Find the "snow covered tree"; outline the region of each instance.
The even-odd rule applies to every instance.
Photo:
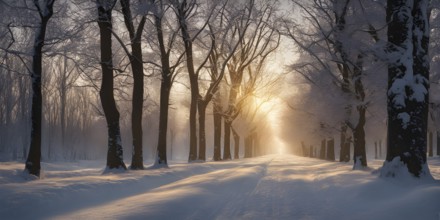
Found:
[[[387,48],[389,56],[388,73],[388,140],[386,161],[383,166],[382,171],[382,176],[395,176],[397,171],[395,169],[397,163],[403,163],[411,174],[418,177],[430,175],[426,162],[427,131],[428,119],[429,89],[429,60],[428,55],[429,35],[430,31],[428,13],[428,0],[411,1],[401,0],[388,0],[386,13],[388,26],[388,37],[389,47]]]
[[[114,88],[113,64],[112,57],[113,59],[112,48],[112,11],[117,1],[115,0],[110,1],[108,0],[96,0],[98,15],[98,23],[100,34],[101,63],[102,73],[102,82],[100,92],[101,103],[107,123],[108,133],[107,169],[126,169],[126,165],[123,161],[123,153],[119,120],[120,116],[119,112],[117,108],[113,92]]]
[[[42,57],[43,53],[42,50],[45,43],[45,40],[47,25],[53,14],[53,7],[55,0],[43,0],[45,1],[33,0],[34,4],[39,14],[41,21],[39,28],[37,30],[34,45],[34,51],[32,57],[32,68],[31,72],[33,96],[32,94],[32,105],[31,118],[32,122],[31,137],[29,152],[25,165],[25,169],[28,173],[39,177],[41,168],[40,164],[41,156],[41,144],[42,110],[42,103],[41,80],[43,71],[42,68]]]
[[[193,43],[197,35],[201,33],[201,29],[195,33],[195,35],[191,36],[191,31],[189,28],[189,20],[194,14],[198,6],[197,1],[192,1],[182,0],[184,1],[173,0],[172,4],[175,10],[178,22],[179,22],[181,32],[181,36],[184,43],[186,58],[186,65],[189,76],[190,84],[191,97],[190,114],[189,125],[190,123],[190,139],[189,148],[190,146],[188,161],[193,161],[197,159],[197,117],[197,106],[199,91],[198,78],[194,61]]]
[[[343,0],[339,1],[319,0],[314,2],[292,1],[303,13],[308,26],[303,25],[303,20],[292,23],[286,22],[286,34],[294,41],[303,55],[297,63],[291,66],[293,70],[303,76],[311,86],[310,98],[315,99],[311,104],[319,107],[315,109],[314,116],[320,119],[320,124],[325,123],[326,130],[321,129],[323,133],[328,133],[340,132],[340,149],[339,160],[347,163],[350,159],[350,145],[351,139],[355,149],[353,157],[355,164],[359,164],[363,167],[367,166],[365,136],[366,112],[372,98],[368,97],[368,89],[364,86],[367,74],[373,72],[375,61],[371,48],[379,39],[379,32],[374,26],[383,25],[380,20],[375,20],[368,18],[378,12],[382,12],[379,4],[372,1],[357,1]],[[322,98],[320,93],[325,93],[325,100],[318,100],[327,104],[326,108],[332,107],[332,117],[329,118],[329,111],[323,112],[317,99]],[[335,97],[329,97],[329,93],[336,92]],[[354,138],[349,137],[351,132]],[[308,112],[313,109],[308,108]],[[330,136],[327,134],[321,136]]]
[[[215,25],[212,23],[208,24],[211,41],[211,47],[207,61],[210,63],[209,67],[210,83],[208,87],[205,91],[199,88],[198,112],[199,118],[199,146],[198,159],[204,161],[206,158],[206,128],[205,124],[206,116],[206,110],[209,104],[217,93],[226,71],[226,65],[234,53],[238,46],[237,42],[232,48],[224,46],[226,45],[228,36],[238,42],[241,40],[242,33],[229,29],[234,26],[224,23],[228,20],[225,16],[227,1],[220,7],[217,17],[212,20],[217,21]],[[214,145],[214,153],[215,151],[214,160],[219,160],[220,146],[218,138]],[[214,120],[218,120],[219,119],[214,116]],[[215,36],[220,34],[220,38]],[[218,121],[217,124],[217,132],[218,130]],[[217,26],[220,30],[216,30]],[[231,32],[235,34],[230,35]],[[237,34],[238,38],[234,35]],[[224,54],[227,57],[223,57]]]
[[[168,6],[161,1],[156,1],[153,7],[154,26],[156,32],[157,44],[160,56],[160,64],[156,64],[154,65],[160,67],[161,76],[160,97],[159,112],[160,110],[159,121],[159,129],[157,149],[157,155],[155,159],[155,165],[167,166],[167,142],[168,122],[170,99],[170,95],[173,82],[177,74],[177,68],[179,65],[183,56],[183,52],[178,56],[177,60],[172,63],[170,56],[174,54],[172,53],[176,46],[176,37],[178,32],[178,28],[173,29],[172,26],[165,28],[166,19],[166,9]]]

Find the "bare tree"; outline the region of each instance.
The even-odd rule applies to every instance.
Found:
[[[194,51],[193,44],[199,35],[206,27],[211,17],[211,13],[208,12],[208,16],[205,21],[198,21],[202,23],[202,24],[198,31],[191,36],[191,32],[190,28],[189,23],[190,18],[193,17],[199,5],[196,0],[189,0],[191,1],[184,0],[182,1],[172,0],[173,7],[175,11],[180,27],[182,40],[184,44],[187,68],[189,76],[191,94],[190,115],[190,145],[189,156],[188,160],[192,161],[197,159],[197,117],[197,110],[199,95],[198,74],[205,64],[209,56],[209,52],[206,56],[202,63],[196,68],[194,61]]]
[[[157,165],[167,165],[167,140],[169,107],[170,103],[170,94],[173,83],[177,74],[178,70],[183,54],[179,54],[176,60],[172,61],[171,56],[175,47],[177,34],[179,29],[173,29],[172,27],[164,28],[166,20],[166,9],[168,6],[161,1],[157,1],[153,8],[154,24],[156,31],[160,57],[160,64],[154,64],[155,66],[160,67],[161,75],[160,100],[159,108],[160,112],[159,119],[159,129],[157,149],[157,155],[155,163]],[[169,33],[165,32],[169,28]]]
[[[215,26],[219,27],[217,31],[212,23],[208,24],[210,32],[211,42],[211,47],[208,58],[205,62],[209,60],[209,72],[211,80],[205,94],[199,94],[198,106],[199,122],[199,150],[198,159],[204,161],[206,160],[206,134],[205,127],[206,109],[209,104],[217,93],[221,82],[224,77],[227,65],[227,64],[234,54],[238,47],[240,42],[245,34],[247,28],[240,30],[232,24],[228,23],[228,19],[235,23],[236,18],[231,14],[226,14],[227,5],[228,1],[226,1],[221,5],[218,15],[212,20],[220,22]],[[214,156],[214,160],[219,160],[220,150],[219,140],[217,135],[217,141],[214,145],[214,152],[218,152]],[[237,20],[239,21],[250,18],[250,14],[241,14]],[[218,35],[221,35],[221,38],[217,38]],[[216,131],[220,130],[217,126]],[[200,67],[197,71],[201,71]]]
[[[34,53],[32,57],[32,68],[31,72],[33,97],[32,95],[32,119],[31,142],[28,155],[25,166],[25,170],[31,174],[39,177],[41,168],[40,164],[41,156],[41,138],[42,116],[42,95],[41,88],[42,66],[42,50],[44,45],[46,33],[47,25],[53,14],[53,10],[54,0],[46,0],[41,3],[39,0],[34,0],[34,4],[38,11],[41,21],[40,26],[37,30],[34,45]]]
[[[269,3],[264,3],[258,7],[254,0],[250,0],[247,4],[245,11],[255,17],[251,17],[241,21],[237,24],[239,30],[243,30],[250,29],[240,42],[239,48],[227,65],[230,85],[229,90],[228,106],[226,111],[224,114],[224,152],[223,159],[231,159],[230,144],[231,127],[232,123],[239,111],[237,107],[237,98],[244,75],[249,66],[254,62],[259,63],[256,65],[262,65],[267,57],[278,48],[280,40],[280,35],[274,26],[275,9],[273,5]]]
[[[120,42],[129,58],[133,74],[133,82],[132,115],[131,120],[133,144],[132,162],[131,163],[130,168],[135,170],[144,168],[143,163],[143,155],[142,150],[143,146],[142,129],[143,98],[144,90],[144,72],[142,56],[142,48],[141,39],[142,33],[146,20],[146,14],[142,16],[136,29],[134,25],[132,13],[130,7],[130,0],[120,0],[122,11],[124,18],[124,22],[129,34],[131,46],[131,51],[130,53],[121,40]]]
[[[302,51],[311,57],[312,62],[306,61],[295,66],[295,70],[302,75],[314,85],[323,89],[329,89],[318,82],[320,79],[310,76],[319,72],[328,74],[334,85],[337,85],[340,89],[343,102],[334,103],[334,105],[339,104],[340,112],[344,115],[339,123],[342,124],[339,129],[341,139],[340,144],[341,149],[339,158],[341,162],[348,162],[350,159],[350,136],[347,129],[350,128],[353,135],[353,142],[355,150],[353,158],[355,162],[354,168],[367,166],[365,139],[365,134],[364,127],[366,123],[366,115],[367,107],[369,103],[366,99],[366,92],[363,84],[364,72],[365,67],[364,62],[367,56],[372,54],[371,50],[366,48],[379,41],[378,31],[372,24],[369,19],[357,20],[353,11],[357,11],[366,14],[364,7],[365,2],[356,2],[348,0],[340,1],[335,1],[319,0],[309,4],[304,4],[299,1],[294,1],[295,5],[305,13],[307,21],[314,27],[306,31],[300,26],[295,26],[295,31],[287,29],[287,35],[291,37]],[[352,121],[353,107],[357,110],[357,120]],[[349,37],[354,35],[358,38]]]
[[[123,153],[119,120],[120,115],[116,105],[113,92],[114,86],[113,78],[112,45],[112,10],[116,3],[116,0],[109,1],[105,0],[97,0],[96,3],[98,11],[98,24],[100,32],[101,52],[102,83],[101,85],[100,94],[101,102],[106,120],[108,129],[108,141],[107,164],[107,169],[126,169],[126,165],[123,161]]]

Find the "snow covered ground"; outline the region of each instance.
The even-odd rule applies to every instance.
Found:
[[[434,158],[429,161],[431,172],[436,180],[423,180],[379,178],[372,170],[381,166],[382,161],[371,161],[369,165],[373,169],[362,171],[352,171],[352,165],[287,155],[269,155],[263,157],[234,161],[198,163],[172,163],[169,169],[154,169],[102,175],[104,161],[86,161],[63,163],[43,163],[44,179],[33,181],[24,180],[22,174],[24,164],[14,162],[0,163],[0,219],[232,219],[404,219],[440,220],[440,158]]]

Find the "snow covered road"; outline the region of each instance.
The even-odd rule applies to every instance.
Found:
[[[160,169],[101,175],[103,162],[51,163],[44,164],[45,178],[37,181],[24,181],[20,175],[23,165],[19,163],[0,163],[0,219],[7,219],[339,219],[429,219],[438,220],[440,215],[440,180],[403,180],[378,178],[372,171],[353,171],[350,164],[324,161],[287,155],[269,155],[263,157],[233,161],[186,164],[182,163],[172,164],[170,169]],[[440,158],[435,158],[429,161],[435,179],[440,179]],[[381,165],[382,161],[372,161],[369,167],[376,168]]]

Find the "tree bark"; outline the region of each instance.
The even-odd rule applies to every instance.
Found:
[[[436,133],[436,137],[437,141],[436,143],[437,147],[436,155],[439,156],[440,156],[440,133],[438,130]]]
[[[160,102],[159,125],[159,129],[157,149],[157,156],[154,164],[167,165],[167,153],[166,155],[167,147],[167,137],[168,123],[169,101],[172,84],[172,77],[169,60],[169,53],[166,52],[162,28],[162,17],[156,11],[155,16],[155,28],[156,28],[159,45],[161,60],[162,78],[160,92]]]
[[[156,164],[167,165],[167,153],[166,155],[167,147],[167,139],[168,119],[169,105],[169,101],[171,86],[171,81],[168,77],[164,77],[162,80],[161,84],[160,97],[160,105],[159,126],[159,130],[157,150],[157,157],[155,162]]]
[[[204,161],[206,160],[206,139],[205,124],[206,112],[206,108],[207,106],[205,102],[199,100],[198,106],[199,120],[199,151],[198,158],[199,160]]]
[[[142,122],[143,106],[144,82],[144,73],[142,59],[143,61],[142,52],[141,37],[143,28],[147,18],[143,16],[136,31],[134,27],[132,15],[130,7],[130,0],[120,0],[124,17],[124,22],[130,36],[132,53],[129,55],[130,63],[132,68],[133,76],[132,120],[131,122],[132,126],[132,142],[133,146],[132,161],[130,168],[135,170],[138,169],[144,169],[143,162],[142,148],[143,142]]]
[[[31,137],[29,152],[25,165],[25,171],[40,178],[41,164],[40,166],[41,158],[41,153],[42,109],[42,93],[41,89],[42,67],[42,47],[43,49],[46,33],[47,25],[49,20],[53,14],[53,8],[54,0],[49,0],[44,2],[44,9],[41,8],[39,1],[34,0],[34,3],[37,8],[40,15],[41,21],[40,27],[37,31],[34,43],[34,52],[32,58],[32,70],[31,74],[33,95],[32,98],[32,105],[31,120],[32,124]]]
[[[107,169],[121,169],[119,168],[127,169],[123,161],[123,153],[119,121],[120,116],[116,104],[113,93],[114,85],[113,79],[114,79],[113,73],[112,54],[112,11],[114,4],[108,9],[105,4],[98,4],[98,24],[100,32],[101,54],[102,82],[100,92],[100,97],[108,128],[108,141],[107,164]]]
[[[356,99],[361,102],[357,107],[358,117],[358,121],[356,126],[353,131],[354,141],[354,152],[353,156],[354,162],[354,168],[358,168],[357,165],[361,165],[363,167],[367,167],[367,162],[365,140],[365,132],[364,127],[366,123],[366,119],[365,115],[367,106],[364,104],[365,98],[365,93],[362,81],[363,55],[358,55],[357,61],[353,73],[353,77],[354,85],[355,89]]]
[[[234,159],[239,159],[239,149],[240,137],[233,127],[231,127],[232,132],[234,139]]]
[[[216,95],[216,97],[213,103],[213,110],[214,130],[214,152],[213,161],[217,161],[221,160],[221,141],[222,121],[222,114],[221,116],[222,108],[220,104],[221,103],[217,103],[219,100],[219,91],[217,91],[215,97]]]
[[[230,144],[230,140],[231,126],[231,122],[225,119],[224,122],[224,149],[223,160],[229,160],[231,159]]]
[[[428,144],[429,142],[428,147],[429,147],[428,151],[428,155],[429,157],[433,157],[433,133],[431,132],[429,132],[429,137]]]
[[[357,108],[359,115],[359,117],[358,124],[354,130],[353,134],[354,140],[354,152],[353,156],[354,164],[354,168],[360,168],[357,166],[361,165],[363,167],[367,167],[366,151],[365,146],[365,133],[364,129],[365,121],[365,116],[366,108],[363,106],[358,106]]]
[[[193,43],[191,38],[189,32],[187,24],[187,17],[189,12],[187,7],[188,5],[186,1],[187,0],[183,0],[183,2],[178,4],[177,11],[178,19],[179,23],[185,50],[186,58],[186,64],[189,76],[190,84],[191,97],[190,112],[190,139],[189,154],[188,161],[193,161],[197,159],[197,117],[197,109],[199,96],[198,81],[198,77],[196,73],[194,68],[193,53]]]
[[[426,164],[426,151],[429,92],[429,64],[428,55],[429,33],[429,27],[427,15],[427,0],[422,0],[413,2],[401,0],[387,0],[387,6],[388,40],[393,47],[390,47],[391,52],[398,52],[402,54],[399,60],[388,65],[388,133],[387,154],[385,166],[396,158],[403,162],[407,167],[409,172],[418,177],[425,174],[429,174],[428,170],[423,169]],[[393,171],[381,174],[387,176],[394,176],[397,174]],[[407,85],[401,85],[403,81]]]

